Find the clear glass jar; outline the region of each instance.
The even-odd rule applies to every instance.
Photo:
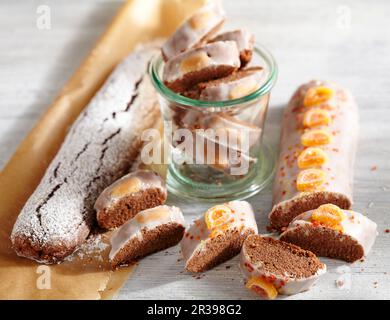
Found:
[[[271,54],[263,46],[256,46],[250,66],[261,66],[263,77],[259,89],[244,97],[232,100],[211,102],[187,98],[172,91],[165,86],[162,80],[162,75],[164,64],[161,55],[154,57],[149,66],[149,72],[152,82],[158,93],[160,105],[164,122],[164,139],[169,148],[167,183],[169,191],[181,196],[203,199],[213,201],[221,201],[246,198],[258,192],[267,185],[273,175],[275,158],[272,150],[265,145],[262,138],[271,90],[275,83],[277,76],[277,65]]]

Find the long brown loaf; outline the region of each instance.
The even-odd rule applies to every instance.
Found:
[[[137,156],[141,144],[140,135],[142,131],[152,126],[159,116],[159,109],[155,92],[146,73],[147,65],[153,55],[159,51],[156,43],[138,49],[123,61],[114,71],[73,125],[58,153],[48,168],[40,183],[23,208],[14,226],[11,236],[13,247],[17,254],[44,263],[59,263],[82,244],[89,234],[94,223],[94,214],[93,205],[100,192],[116,180],[128,172],[133,161]]]

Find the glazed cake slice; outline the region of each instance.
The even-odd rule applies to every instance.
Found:
[[[192,131],[192,137],[193,148],[183,148],[189,161],[195,161],[199,164],[205,163],[214,169],[230,175],[241,175],[247,173],[250,166],[256,163],[256,158],[252,157],[249,152],[254,145],[259,142],[262,131],[259,127],[242,120],[235,116],[224,113],[214,113],[208,116],[199,114],[196,110],[186,110],[184,115],[177,121],[177,127],[186,128]],[[182,144],[182,140],[174,140],[173,144],[175,147]]]
[[[236,71],[240,66],[239,54],[237,46],[234,41],[220,41],[213,43],[207,44],[201,47],[193,48],[167,61],[164,66],[163,75],[164,84],[173,91],[177,93],[182,93],[192,87],[199,83],[224,77]]]
[[[233,137],[236,137],[235,142],[231,141],[226,142],[220,139],[216,141],[230,148],[238,150],[242,152],[247,153],[252,146],[256,144],[259,140],[262,132],[261,128],[246,121],[244,121],[235,116],[221,113],[222,114],[215,114],[208,117],[204,117],[201,122],[203,127],[210,129],[217,133],[226,133]]]
[[[151,208],[165,203],[167,196],[167,190],[164,180],[156,173],[152,171],[142,170],[138,170],[121,178],[105,189],[100,195],[96,201],[95,205],[95,209],[97,213],[97,219],[99,226],[105,229],[110,229],[115,228],[121,225],[141,211],[145,209]]]
[[[213,0],[204,6],[197,11],[179,27],[169,39],[162,45],[162,54],[165,62],[177,55],[206,41],[218,31],[222,25],[225,19],[225,13],[222,7],[222,4],[220,0]]]
[[[322,263],[312,252],[302,249],[295,245],[268,237],[264,237],[260,235],[250,235],[244,242],[240,258],[240,267],[244,275],[246,282],[246,287],[264,298],[271,299],[276,298],[278,294],[292,295],[309,289],[316,281],[320,276],[326,272],[326,265]]]
[[[211,208],[200,218],[196,220],[186,232],[181,242],[181,250],[186,263],[185,267],[188,272],[203,272],[212,268],[230,259],[238,254],[246,237],[251,234],[255,234],[258,232],[252,207],[247,201],[232,201],[227,203],[215,206]]]
[[[146,256],[173,246],[179,243],[183,236],[185,229],[185,222],[181,210],[176,207],[163,205],[142,211],[133,218],[117,229],[111,238],[111,250],[109,256],[111,264],[114,268],[122,264],[127,264],[132,263]]]
[[[238,30],[230,31],[222,33],[218,35],[214,38],[208,42],[223,41],[236,41],[239,51],[241,63],[241,67],[243,67],[251,61],[252,57],[255,38],[253,34],[245,30],[240,29]]]
[[[186,128],[206,137],[212,139],[230,149],[234,149],[247,154],[250,148],[259,141],[262,131],[259,127],[241,119],[239,117],[225,113],[213,113],[207,116],[195,110],[186,110],[185,114],[178,120],[177,125],[179,127]],[[203,134],[199,131],[203,129],[204,130]]]
[[[194,160],[199,164],[205,163],[214,169],[232,176],[240,176],[246,174],[249,170],[250,166],[256,163],[257,159],[249,155],[249,148],[247,143],[243,144],[235,139],[229,140],[234,135],[226,136],[228,135],[218,136],[205,134],[205,132],[201,130],[196,130],[194,133],[194,143],[193,152]],[[235,147],[244,147],[244,151],[233,148]]]
[[[357,212],[347,210],[343,210],[334,205],[328,204],[320,206],[318,209],[306,212],[296,217],[290,224],[286,231],[282,233],[280,239],[297,245],[313,252],[319,256],[341,259],[349,262],[353,262],[362,258],[368,254],[375,241],[377,234],[377,225],[372,221],[363,215]]]
[[[259,67],[251,67],[251,68],[239,70],[231,74],[226,77],[206,82],[200,83],[183,94],[184,95],[192,99],[208,101],[224,101],[241,98],[254,92],[262,86],[263,68]]]

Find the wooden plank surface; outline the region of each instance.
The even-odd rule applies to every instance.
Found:
[[[334,282],[341,276],[338,268],[347,264],[339,261],[324,259],[329,271],[311,291],[294,296],[288,299],[390,299],[390,233],[384,233],[390,226],[390,124],[390,80],[389,73],[390,41],[390,3],[385,0],[369,1],[335,0],[306,1],[302,0],[261,1],[249,0],[242,1],[224,0],[229,19],[226,28],[246,27],[255,33],[258,41],[267,46],[274,54],[278,62],[280,71],[277,84],[273,91],[266,127],[266,137],[277,149],[282,108],[298,85],[313,78],[332,79],[352,90],[359,105],[361,122],[360,139],[355,170],[355,209],[364,213],[379,224],[379,235],[371,253],[365,261],[347,265],[350,269],[344,276],[351,279],[351,285],[345,289],[338,289]],[[22,139],[47,108],[65,82],[77,67],[120,6],[122,2],[109,0],[68,1],[52,0],[45,2],[51,10],[51,30],[40,30],[37,26],[39,1],[25,1],[3,0],[0,5],[2,15],[0,29],[0,169],[5,164]],[[213,298],[224,299],[250,299],[255,297],[244,289],[236,258],[201,276],[199,280],[183,271],[183,263],[176,247],[144,259],[116,298],[135,299],[146,298],[184,299]],[[270,186],[265,191],[249,200],[256,210],[259,229],[264,232],[271,201]],[[193,203],[170,196],[169,203],[180,206],[189,222],[206,209],[208,204]]]

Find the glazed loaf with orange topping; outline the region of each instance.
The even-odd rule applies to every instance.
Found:
[[[239,253],[243,243],[247,236],[251,234],[257,234],[258,230],[252,206],[246,201],[241,201],[235,200],[226,203],[214,206],[208,209],[205,214],[194,221],[192,225],[188,228],[181,242],[181,250],[185,263],[186,270],[190,272],[204,272],[230,259]]]
[[[269,216],[271,227],[277,230],[287,227],[296,216],[306,211],[315,209],[320,205],[328,203],[334,204],[344,209],[350,209],[352,202],[353,171],[358,133],[358,108],[353,98],[349,92],[334,83],[322,81],[312,81],[299,87],[294,94],[285,110],[283,117],[280,153],[273,191],[273,207]]]

